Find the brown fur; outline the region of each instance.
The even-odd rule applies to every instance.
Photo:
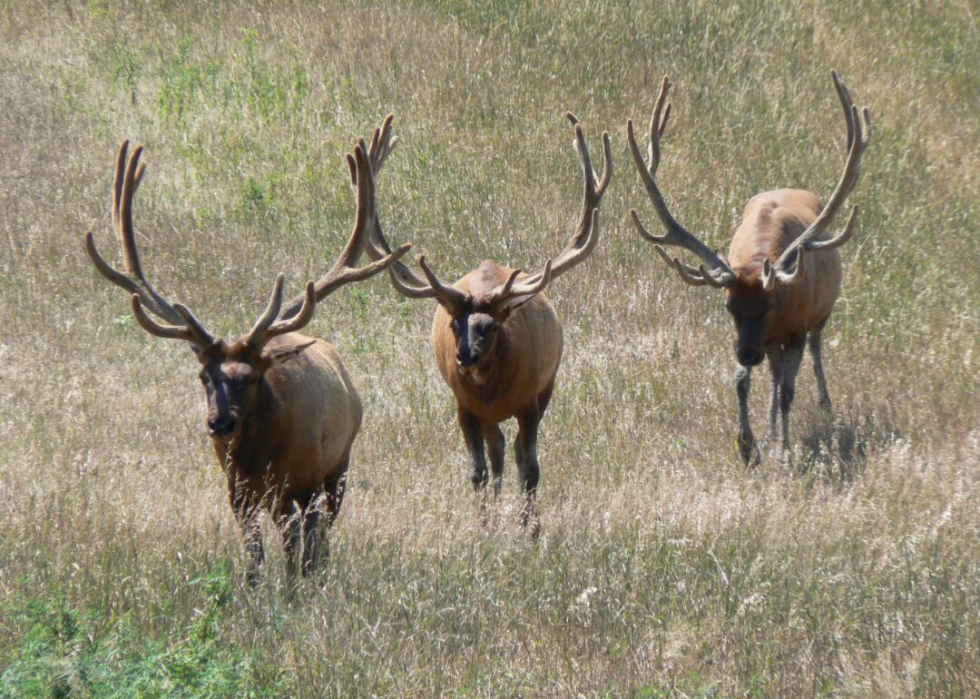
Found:
[[[439,306],[433,320],[432,341],[436,362],[442,376],[456,396],[459,404],[485,422],[495,424],[523,413],[554,381],[560,363],[563,345],[562,329],[554,309],[544,293],[540,293],[502,322],[492,356],[485,360],[484,367],[468,372],[461,371],[456,362],[456,343],[450,324],[452,317],[443,306]],[[488,260],[453,285],[473,296],[473,310],[487,312],[482,303],[484,296],[504,282],[513,270]]]
[[[763,290],[761,280],[763,261],[768,258],[773,264],[788,246],[815,220],[821,209],[820,198],[806,190],[781,189],[759,194],[750,201],[744,210],[742,222],[735,233],[729,248],[728,261],[737,278],[726,292],[728,303],[737,307],[751,304],[760,297],[770,295],[773,302],[772,319],[765,332],[765,345],[784,344],[795,338],[803,337],[811,330],[823,324],[830,315],[840,291],[842,280],[841,260],[837,249],[808,255],[804,278],[798,285],[779,285],[770,293]],[[832,236],[827,232],[817,239],[826,239]]]
[[[258,387],[250,414],[243,416],[239,434],[230,439],[212,438],[214,450],[227,476],[232,500],[240,496],[253,505],[264,504],[279,519],[295,502],[305,509],[329,484],[338,482],[346,472],[351,446],[360,426],[362,415],[361,401],[335,347],[322,340],[316,340],[313,344],[285,363],[268,369]],[[224,364],[229,374],[236,371],[236,364],[259,364],[247,348],[237,343],[231,347]],[[265,349],[275,351],[310,342],[311,339],[295,332],[272,339]]]

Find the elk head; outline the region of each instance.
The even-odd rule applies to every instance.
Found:
[[[450,325],[454,335],[457,348],[456,358],[459,369],[466,372],[481,369],[493,354],[500,328],[512,314],[540,293],[557,277],[586,259],[594,249],[599,237],[598,208],[612,176],[611,146],[607,132],[602,134],[605,163],[602,177],[596,178],[582,126],[573,114],[566,113],[575,133],[574,145],[582,164],[584,183],[583,206],[576,232],[561,253],[547,262],[541,270],[529,275],[515,269],[504,283],[477,297],[441,281],[423,257],[418,260],[424,280],[400,261],[389,267],[389,275],[395,288],[408,298],[435,298],[452,319]],[[398,141],[391,138],[390,121],[386,121],[380,131],[375,132],[369,151],[375,173]],[[373,259],[377,260],[392,252],[384,236],[380,223],[376,218],[372,241],[366,252]]]
[[[664,77],[651,119],[648,155],[646,162],[635,139],[633,120],[628,121],[628,140],[633,158],[652,204],[665,229],[665,235],[653,235],[645,228],[635,210],[631,210],[631,218],[641,237],[652,243],[660,256],[689,285],[726,289],[726,307],[732,317],[734,328],[734,345],[739,365],[754,366],[762,362],[766,336],[774,318],[778,316],[784,289],[801,283],[805,279],[807,254],[836,248],[847,242],[853,234],[858,208],[853,207],[844,229],[830,240],[819,240],[836,215],[857,181],[861,156],[870,142],[870,115],[867,107],[863,111],[863,123],[847,89],[833,70],[832,79],[845,116],[847,135],[847,155],[843,173],[834,192],[815,220],[788,247],[757,258],[734,269],[724,256],[712,250],[678,223],[669,211],[655,178],[660,161],[660,141],[669,120],[671,106],[667,101],[670,79]],[[676,246],[687,249],[701,259],[701,265],[694,267],[667,253],[665,246]]]
[[[143,273],[136,244],[132,216],[132,203],[146,166],[139,162],[142,150],[139,146],[127,160],[128,141],[123,141],[118,153],[114,178],[112,220],[123,254],[126,272],[122,272],[109,265],[96,249],[93,234],[89,231],[85,237],[87,252],[98,271],[110,281],[131,293],[132,312],[140,326],[154,336],[187,341],[201,365],[200,379],[205,388],[208,404],[207,429],[213,440],[233,439],[257,405],[267,372],[289,361],[318,341],[302,337],[273,341],[277,337],[299,331],[311,321],[317,303],[344,284],[369,278],[390,266],[409,250],[409,244],[367,266],[353,268],[368,243],[375,214],[374,181],[367,153],[358,145],[351,160],[360,175],[357,191],[357,213],[353,232],[346,246],[331,269],[317,282],[308,282],[304,292],[293,299],[283,308],[283,274],[277,275],[269,303],[249,332],[230,342],[213,336],[186,306],[168,301],[153,289]]]

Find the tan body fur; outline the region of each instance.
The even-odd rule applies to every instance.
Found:
[[[271,497],[277,499],[272,514],[278,517],[296,501],[304,509],[321,491],[333,492],[346,472],[352,443],[359,429],[362,417],[362,403],[335,348],[324,340],[317,340],[288,362],[273,367],[266,372],[252,415],[243,416],[241,433],[231,440],[211,438],[215,452],[228,478],[231,497],[234,505],[237,492],[253,503],[274,504],[266,501]],[[274,351],[311,342],[313,340],[295,332],[271,339],[267,347]]]
[[[762,193],[752,198],[744,210],[742,221],[735,233],[729,247],[728,262],[739,277],[729,289],[729,295],[763,293],[758,284],[764,259],[774,263],[792,242],[797,239],[816,218],[822,208],[820,199],[811,192],[795,189],[781,189]],[[803,281],[794,285],[777,287],[773,292],[774,318],[766,333],[766,344],[785,344],[795,338],[802,337],[827,320],[839,295],[842,281],[842,264],[837,249],[808,257]],[[832,237],[826,231],[818,240]]]
[[[562,330],[556,312],[544,293],[540,293],[515,312],[501,325],[493,359],[484,370],[479,368],[466,372],[458,367],[456,359],[456,342],[450,326],[451,316],[444,307],[439,306],[433,319],[432,344],[438,369],[462,406],[485,422],[497,423],[522,413],[546,391],[550,394],[561,359],[563,344]],[[513,270],[488,260],[456,282],[455,287],[479,299],[504,282]]]

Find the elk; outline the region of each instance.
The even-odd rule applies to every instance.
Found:
[[[132,215],[133,198],[144,173],[140,146],[127,159],[128,141],[123,141],[118,151],[113,188],[112,222],[122,250],[125,273],[114,268],[98,253],[91,230],[84,236],[87,252],[97,270],[111,282],[131,294],[131,309],[139,325],[153,336],[187,341],[201,365],[199,376],[207,398],[206,427],[216,455],[226,477],[230,503],[245,539],[248,582],[254,586],[264,554],[256,515],[261,507],[269,512],[280,529],[288,558],[290,581],[294,581],[302,537],[302,575],[311,574],[319,558],[329,555],[323,544],[320,519],[321,497],[325,502],[327,530],[332,524],[342,503],[351,449],[362,420],[362,403],[336,349],[327,342],[298,334],[313,316],[316,304],[344,285],[370,278],[394,263],[410,249],[408,245],[366,266],[355,267],[368,242],[375,214],[374,183],[369,154],[358,145],[352,159],[358,174],[357,211],[352,234],[333,266],[316,283],[308,282],[303,293],[283,305],[283,274],[277,275],[268,305],[248,332],[232,342],[214,337],[185,305],[169,302],[146,281],[138,253]]]
[[[830,238],[828,228],[857,182],[861,157],[870,142],[870,112],[863,108],[863,123],[847,89],[834,70],[830,74],[845,116],[847,153],[843,173],[826,205],[812,192],[796,189],[780,189],[755,195],[747,204],[726,256],[717,254],[674,220],[654,179],[660,162],[660,142],[671,111],[667,99],[670,82],[665,75],[652,115],[648,159],[645,163],[634,134],[633,121],[628,121],[628,139],[631,153],[654,208],[665,230],[664,236],[651,235],[633,209],[631,218],[642,238],[654,244],[656,252],[689,285],[726,289],[726,307],[734,322],[734,347],[737,359],[736,382],[740,427],[736,444],[743,462],[758,461],[759,454],[749,421],[747,406],[752,368],[768,358],[772,384],[768,416],[768,436],[775,436],[777,405],[781,416],[781,451],[789,449],[789,412],[795,396],[795,383],[806,343],[812,356],[821,405],[829,412],[830,400],[821,358],[822,333],[837,300],[842,282],[842,264],[837,249],[852,237],[859,207],[854,206],[842,231]],[[697,268],[668,255],[665,246],[681,246],[701,259]]]
[[[584,178],[583,206],[577,228],[563,251],[534,273],[527,274],[487,259],[452,285],[442,282],[423,256],[419,260],[424,279],[398,260],[388,270],[394,288],[406,297],[417,299],[433,298],[439,303],[432,324],[432,345],[438,370],[456,398],[458,419],[472,463],[471,482],[476,493],[484,493],[488,480],[485,449],[488,445],[495,498],[500,495],[506,445],[499,423],[515,416],[519,431],[514,445],[521,493],[525,497],[520,520],[525,527],[533,521],[532,536],[537,536],[538,524],[534,515],[534,502],[540,472],[537,454],[538,426],[551,398],[563,350],[563,330],[556,313],[543,291],[554,279],[584,261],[593,251],[599,239],[598,209],[613,172],[609,134],[602,133],[605,162],[603,174],[597,183],[581,123],[569,112]],[[367,254],[377,261],[392,252],[377,218]],[[372,140],[372,149],[386,158],[395,144],[384,130]]]

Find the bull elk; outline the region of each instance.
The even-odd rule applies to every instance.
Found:
[[[812,356],[821,404],[829,412],[830,402],[821,357],[821,336],[840,291],[842,276],[841,260],[837,249],[852,237],[859,207],[853,207],[842,231],[831,238],[827,230],[857,181],[861,156],[870,142],[870,113],[863,108],[863,122],[844,84],[833,70],[831,76],[845,116],[847,153],[843,173],[826,206],[812,192],[795,189],[780,189],[759,194],[748,202],[726,256],[717,254],[684,228],[671,215],[655,179],[660,160],[660,142],[669,118],[670,106],[667,102],[669,79],[665,76],[654,108],[650,128],[649,157],[645,163],[636,140],[632,121],[628,122],[628,140],[632,155],[651,201],[666,231],[661,237],[648,232],[634,210],[630,213],[638,231],[687,284],[726,289],[726,307],[734,322],[734,345],[737,361],[736,381],[740,426],[737,443],[741,458],[747,464],[759,454],[749,422],[747,405],[752,368],[768,358],[772,383],[768,417],[768,434],[775,434],[777,405],[781,415],[781,450],[789,448],[789,411],[794,398],[796,378],[807,343]],[[664,246],[680,246],[700,258],[701,264],[696,268],[668,255]]]
[[[526,497],[520,519],[524,526],[533,521],[532,536],[539,530],[532,510],[540,473],[537,452],[538,427],[552,394],[563,350],[563,333],[556,311],[543,292],[554,279],[585,260],[595,248],[599,237],[598,210],[612,173],[609,134],[603,133],[605,167],[597,183],[582,127],[574,115],[568,113],[584,175],[584,198],[580,219],[571,240],[557,257],[548,260],[540,271],[529,274],[487,260],[451,285],[441,281],[423,256],[418,260],[424,279],[399,261],[388,269],[393,287],[406,297],[417,299],[434,298],[438,303],[432,326],[432,345],[438,370],[457,399],[457,416],[472,463],[471,482],[476,493],[484,492],[488,479],[485,449],[488,444],[495,498],[500,495],[505,453],[505,438],[498,424],[515,416],[519,431],[514,445],[521,493]],[[377,219],[368,255],[377,261],[392,252]],[[386,157],[395,144],[384,130],[373,139],[371,148]]]
[[[132,214],[133,198],[145,171],[139,146],[127,160],[128,140],[118,150],[113,188],[112,222],[122,250],[125,273],[110,266],[97,251],[91,231],[85,235],[86,250],[97,270],[111,282],[131,294],[131,309],[139,325],[153,336],[188,341],[201,365],[200,378],[207,397],[207,431],[227,480],[231,506],[245,536],[248,581],[254,585],[264,555],[256,515],[259,508],[267,509],[282,532],[291,579],[295,579],[300,542],[303,538],[302,574],[309,574],[326,551],[319,521],[321,495],[325,496],[326,528],[330,527],[341,505],[352,445],[362,420],[362,403],[336,349],[327,342],[298,334],[313,316],[317,303],[342,286],[374,276],[394,263],[410,249],[408,245],[366,266],[354,267],[368,243],[375,214],[374,184],[369,155],[358,145],[352,158],[358,173],[357,210],[353,233],[333,266],[316,283],[308,282],[304,292],[283,306],[283,274],[277,275],[269,303],[248,333],[231,342],[213,336],[186,306],[166,300],[145,279],[137,249]]]

